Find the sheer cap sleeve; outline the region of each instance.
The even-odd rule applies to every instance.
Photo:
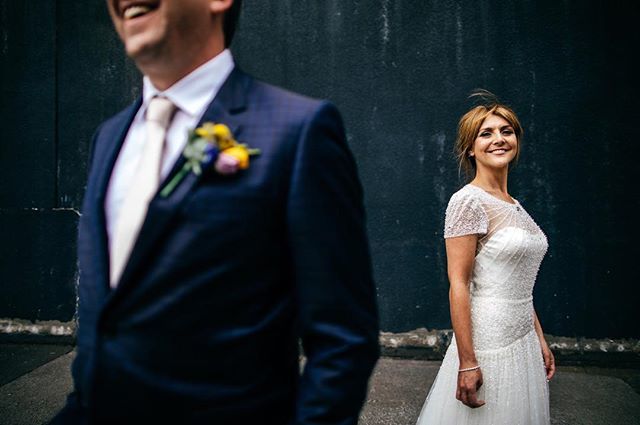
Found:
[[[444,238],[449,238],[467,235],[478,234],[483,235],[487,233],[489,220],[484,208],[475,193],[463,188],[452,196],[447,207],[445,219]]]

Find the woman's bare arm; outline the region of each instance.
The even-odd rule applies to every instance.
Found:
[[[472,368],[478,366],[473,347],[471,324],[470,299],[469,284],[472,273],[478,239],[476,234],[452,238],[445,240],[447,256],[448,274],[450,285],[449,297],[451,318],[457,344],[460,363],[460,369]],[[486,402],[477,399],[477,392],[482,384],[482,373],[479,368],[471,371],[459,372],[456,398],[468,406],[473,408],[482,406]]]

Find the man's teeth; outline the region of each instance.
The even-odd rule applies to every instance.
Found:
[[[125,19],[132,19],[145,14],[152,10],[151,7],[143,5],[137,5],[126,8],[123,15]]]

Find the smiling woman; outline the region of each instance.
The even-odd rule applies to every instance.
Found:
[[[459,165],[471,178],[475,175],[478,163],[487,160],[487,166],[491,166],[491,160],[482,154],[485,152],[504,156],[496,165],[502,166],[518,159],[519,155],[519,144],[523,135],[523,129],[515,112],[507,106],[499,102],[497,98],[489,93],[483,91],[475,93],[471,96],[482,96],[489,101],[485,104],[474,107],[460,119],[455,149]],[[496,152],[487,152],[488,149]]]
[[[518,157],[522,128],[516,114],[487,91],[481,96],[490,98],[489,102],[471,109],[460,119],[456,149],[460,167],[464,168],[474,179],[453,195],[447,208],[444,231],[450,287],[450,308],[455,337],[447,351],[437,378],[428,396],[419,420],[418,425],[471,424],[484,425],[521,423],[546,425],[550,422],[549,413],[548,382],[555,373],[554,358],[546,342],[532,302],[532,293],[538,269],[548,247],[546,236],[518,202],[509,195],[507,185],[509,166]]]

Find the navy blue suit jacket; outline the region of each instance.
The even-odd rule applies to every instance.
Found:
[[[338,111],[330,103],[309,99],[257,81],[235,68],[201,120],[227,124],[237,139],[261,150],[248,169],[227,177],[210,170],[199,177],[191,173],[167,198],[155,196],[117,289],[109,290],[109,264],[104,207],[106,189],[117,155],[141,100],[102,124],[94,137],[89,177],[79,227],[79,326],[77,336],[77,356],[72,367],[75,389],[57,423],[114,423],[309,424],[355,424],[366,393],[368,378],[379,355],[377,311],[364,218],[362,191]],[[307,359],[302,375],[299,371],[299,339]]]

